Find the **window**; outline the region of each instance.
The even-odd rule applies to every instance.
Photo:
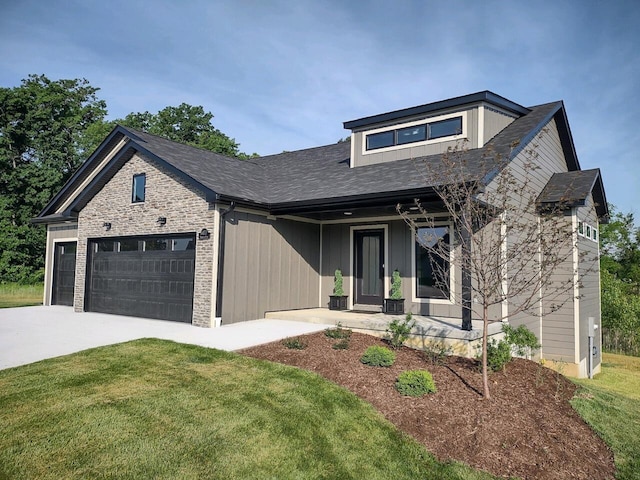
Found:
[[[123,252],[138,251],[139,249],[139,244],[138,240],[132,239],[127,239],[125,240],[121,240],[119,243],[119,250],[117,251]]]
[[[114,250],[115,243],[114,241],[106,240],[101,240],[103,241],[99,241],[95,242],[95,252],[113,252]]]
[[[388,147],[413,143],[457,135],[462,134],[462,116],[456,117],[434,122],[375,133],[366,135],[366,150],[373,150]]]
[[[428,124],[429,128],[429,139],[434,139],[449,136],[457,135],[462,133],[462,117],[457,117],[449,119]]]
[[[586,237],[590,239],[591,237],[591,227],[590,225],[586,225]]]
[[[172,241],[173,243],[173,251],[195,250],[194,242],[192,238],[177,238]]]
[[[146,174],[138,174],[133,176],[132,199],[132,203],[140,203],[145,201]]]
[[[153,239],[149,240],[145,240],[145,251],[167,250],[169,241],[166,239]]]
[[[433,247],[440,242],[444,254],[450,251],[450,229],[446,226],[439,227],[421,227],[417,229],[415,247],[416,297],[422,298],[448,299],[450,295],[450,266],[448,261],[434,255],[430,255],[422,245]]]
[[[598,237],[597,230],[594,226],[592,229],[592,240],[594,241],[598,241]]]
[[[394,131],[388,131],[384,132],[370,135],[367,136],[367,150],[382,148],[395,145]]]
[[[578,224],[578,233],[580,236],[584,236],[584,223],[580,221]]]

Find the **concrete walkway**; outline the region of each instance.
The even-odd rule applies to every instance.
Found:
[[[143,338],[157,338],[231,351],[278,340],[284,338],[318,331],[334,325],[327,325],[276,319],[260,320],[232,324],[218,328],[202,328],[183,323],[95,313],[74,313],[72,307],[56,306],[38,306],[6,309],[0,309],[0,370],[91,348]]]

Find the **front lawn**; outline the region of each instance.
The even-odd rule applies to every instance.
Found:
[[[0,284],[0,308],[7,308],[38,305],[42,304],[43,294],[43,284],[29,285],[24,285],[13,283],[8,283],[6,284]]]
[[[604,353],[602,372],[592,380],[575,380],[582,388],[572,401],[574,407],[614,451],[618,479],[640,479],[640,358]]]
[[[456,479],[479,479],[492,478],[462,465],[439,463],[419,444],[397,430],[369,405],[351,393],[310,372],[205,348],[147,339],[82,352],[0,372],[0,478],[158,478],[203,479],[328,478],[406,479],[421,478]]]

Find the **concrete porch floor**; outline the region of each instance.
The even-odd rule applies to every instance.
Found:
[[[439,347],[451,348],[451,353],[471,358],[475,357],[482,340],[482,322],[478,320],[472,321],[472,331],[461,330],[461,319],[418,315],[413,314],[415,325],[407,342],[409,346],[420,349]],[[265,318],[335,325],[339,324],[344,328],[385,338],[388,325],[393,319],[404,319],[406,315],[390,315],[382,313],[367,313],[351,311],[339,311],[322,308],[305,309],[270,312],[266,313]],[[487,331],[490,338],[502,338],[502,322],[491,322]]]

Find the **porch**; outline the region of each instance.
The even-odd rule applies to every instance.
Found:
[[[461,319],[448,317],[417,315],[412,315],[415,325],[406,344],[416,349],[435,348],[450,348],[452,354],[470,358],[475,357],[482,341],[482,320],[472,320],[472,331],[461,330]],[[304,309],[267,312],[265,318],[338,325],[359,332],[381,337],[385,337],[388,324],[395,319],[403,320],[406,315],[390,315],[376,312],[368,313],[357,311],[339,311],[322,308]],[[494,338],[498,339],[502,337],[502,322],[490,322],[488,330],[489,339]]]

